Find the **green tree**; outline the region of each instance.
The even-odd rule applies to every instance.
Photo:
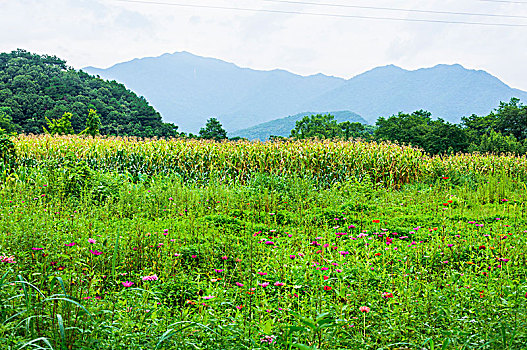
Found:
[[[223,128],[220,122],[215,118],[211,118],[207,120],[205,127],[200,129],[199,134],[200,138],[207,139],[212,139],[218,141],[222,140],[227,139],[227,133]]]
[[[432,154],[465,152],[469,145],[468,138],[465,130],[459,126],[446,122],[442,119],[432,120],[431,113],[421,110],[410,114],[400,113],[386,119],[382,117],[377,120],[376,124],[375,137],[380,140],[396,141],[400,143],[419,147]]]
[[[295,128],[291,132],[290,137],[297,139],[307,139],[311,138],[328,139],[340,137],[340,129],[333,115],[328,114],[326,115],[317,114],[317,115],[306,116],[295,123]]]
[[[509,103],[500,102],[500,106],[491,115],[496,117],[497,121],[496,130],[497,131],[504,135],[513,135],[517,140],[521,141],[527,139],[527,106],[522,105],[519,99],[515,98],[512,98]]]
[[[514,137],[515,136],[509,135],[505,136],[498,132],[491,130],[489,133],[482,136],[480,146],[476,149],[480,152],[485,153],[493,153],[500,154],[504,153],[521,154],[525,153],[526,149],[526,141],[523,142],[523,144]]]
[[[71,124],[72,113],[65,112],[61,119],[53,119],[51,120],[46,117],[47,122],[48,126],[47,130],[44,126],[44,131],[49,134],[54,135],[56,134],[61,135],[67,135],[75,133],[73,128]]]
[[[96,110],[92,109],[88,110],[88,115],[86,121],[86,127],[82,133],[82,134],[86,134],[91,136],[94,137],[98,135],[99,135],[99,129],[101,124],[100,120],[100,116],[98,115]]]
[[[11,113],[11,109],[7,107],[0,107],[0,134],[9,134],[17,131],[17,127],[16,126],[13,122],[12,118],[10,114]]]

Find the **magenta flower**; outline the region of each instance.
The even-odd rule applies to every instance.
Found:
[[[127,288],[132,286],[133,284],[134,286],[134,282],[126,281],[121,283],[123,284],[122,285],[125,287],[127,287]]]
[[[153,274],[155,275],[145,276],[141,277],[142,281],[157,281],[158,279],[158,278],[157,274]]]
[[[64,245],[67,246],[71,247],[77,244],[74,242],[72,242]]]
[[[88,238],[88,242],[91,244],[95,244],[96,242],[94,239],[90,238]]]
[[[226,256],[222,256],[221,258],[222,260],[226,260],[229,258]]]
[[[239,287],[243,287],[243,284],[239,282],[234,283]]]
[[[203,296],[203,299],[208,300],[215,298],[215,296],[208,295],[210,296]]]
[[[16,263],[15,258],[14,256],[0,256],[0,262],[7,263]]]
[[[102,252],[95,250],[90,250],[90,253],[97,256],[102,254]]]
[[[37,251],[43,250],[45,248],[41,248],[35,247],[33,248],[32,249],[32,250]]]
[[[258,285],[264,288],[270,285],[269,284],[268,282],[263,282],[265,283],[258,283]]]
[[[265,243],[264,241],[264,244],[269,245],[274,245],[274,242],[270,241],[266,241]]]
[[[213,270],[217,273],[220,273],[224,271],[223,269],[215,269]]]
[[[289,256],[291,260],[292,258],[292,260],[296,258],[295,255],[290,255],[291,256]]]
[[[256,273],[262,276],[267,275],[267,273],[263,272],[258,272]]]
[[[197,255],[191,255],[192,258],[197,258]]]
[[[285,284],[286,283],[279,282],[275,282],[274,285],[277,286],[284,286]]]

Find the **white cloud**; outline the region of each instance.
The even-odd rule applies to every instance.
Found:
[[[137,57],[156,56],[166,52],[187,51],[200,55],[219,58],[256,69],[285,69],[302,74],[315,74],[320,72],[331,75],[350,77],[379,65],[393,64],[412,69],[443,63],[459,63],[467,67],[487,70],[512,86],[527,90],[527,49],[527,27],[490,27],[453,24],[418,23],[287,14],[277,14],[132,3],[114,0],[0,0],[0,51],[10,51],[20,47],[36,53],[54,54],[67,60],[70,65],[79,68],[89,65],[104,67]],[[488,18],[472,16],[440,15],[274,3],[254,0],[160,0],[158,2],[269,9],[350,15],[511,23],[527,24],[527,19]],[[417,9],[517,15],[527,16],[527,5],[473,1],[435,0],[424,2],[419,0],[377,1],[358,0],[352,3],[359,5],[410,8]],[[325,3],[350,4],[344,0],[317,0]]]

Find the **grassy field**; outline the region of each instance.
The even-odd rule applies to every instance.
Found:
[[[525,157],[478,155],[456,155],[432,158],[415,149],[395,145],[341,142],[251,143],[222,143],[182,141],[32,137],[15,138],[15,153],[0,162],[0,348],[5,349],[521,349],[527,348],[526,190],[527,162]]]

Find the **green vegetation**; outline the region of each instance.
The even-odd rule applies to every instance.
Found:
[[[279,143],[222,142],[187,140],[148,140],[44,136],[8,138],[10,151],[0,153],[0,186],[0,348],[12,350],[23,348],[66,349],[500,349],[523,349],[527,339],[527,292],[525,203],[527,174],[526,157],[469,155],[431,157],[416,149],[384,143],[303,141]]]
[[[92,109],[98,113],[100,120],[99,132],[104,135],[124,135],[144,137],[163,137],[178,136],[176,125],[162,122],[161,117],[145,99],[126,89],[123,85],[113,81],[106,81],[68,67],[64,61],[54,56],[32,54],[23,50],[18,50],[13,52],[0,54],[0,128],[9,132],[31,133],[38,134],[43,133],[46,126],[59,128],[57,133],[73,133],[69,126],[54,124],[59,121],[64,122],[69,118],[73,132],[78,133],[84,131]],[[66,112],[68,116],[64,119]]]
[[[223,128],[220,122],[215,118],[211,118],[207,120],[205,127],[200,129],[199,133],[199,137],[203,139],[219,141],[227,139],[227,133]]]

